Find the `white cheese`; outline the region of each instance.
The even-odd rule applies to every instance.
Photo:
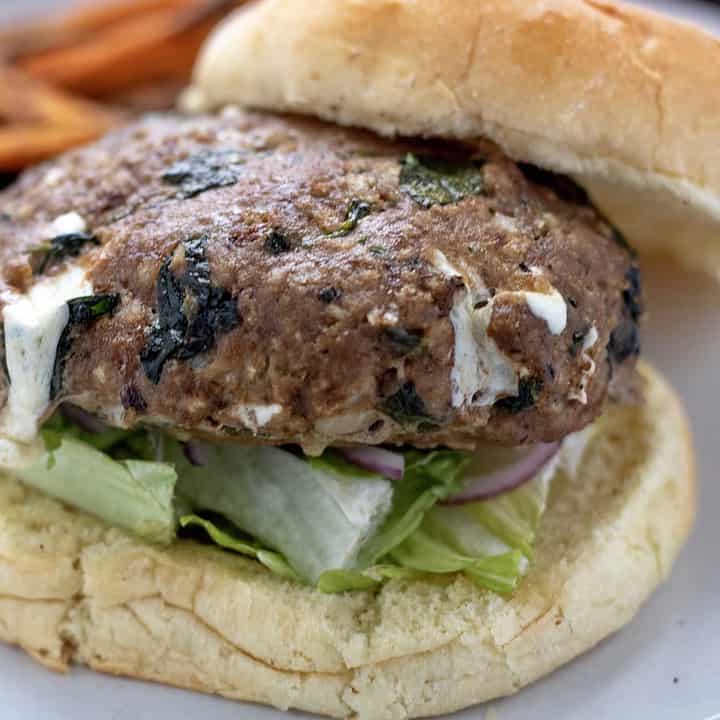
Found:
[[[589,353],[589,351],[598,341],[599,335],[595,326],[593,325],[587,334],[583,342],[581,359],[583,368],[580,383],[577,391],[574,391],[569,394],[569,399],[578,401],[582,404],[587,404],[587,387],[596,370],[596,364]]]
[[[83,217],[76,212],[70,212],[55,218],[51,225],[51,233],[52,237],[70,234],[83,233],[87,231],[87,224]]]
[[[433,257],[433,265],[448,277],[461,277],[466,287],[457,291],[450,314],[450,319],[455,333],[453,367],[451,371],[451,402],[453,407],[461,408],[471,406],[485,407],[491,405],[500,397],[518,395],[518,379],[513,365],[509,358],[501,352],[494,341],[487,333],[492,317],[494,298],[489,298],[489,294],[481,278],[472,271],[460,272],[450,263],[442,252],[435,250]],[[475,307],[481,302],[485,303],[483,307]]]
[[[50,400],[50,387],[58,342],[69,318],[67,300],[92,294],[92,286],[81,268],[72,268],[62,274],[42,281],[33,286],[28,293],[10,302],[4,309],[5,356],[10,380],[10,385],[7,403],[0,417],[0,435],[22,442],[31,442],[37,434],[38,422],[46,411]]]
[[[469,291],[464,290],[457,293],[450,316],[455,332],[454,363],[451,373],[452,403],[453,407],[475,406],[483,407],[493,405],[498,398],[518,395],[518,379],[513,365],[509,358],[500,351],[496,343],[488,334],[488,328],[492,318],[494,300],[489,301],[487,305],[481,309],[475,309]]]
[[[544,320],[553,335],[559,335],[564,331],[567,324],[567,306],[563,297],[554,287],[550,286],[552,290],[548,293],[542,293],[534,291],[516,291],[507,294],[513,294],[523,298],[532,314],[539,319]],[[539,277],[543,275],[542,269],[536,266],[529,266],[529,272],[534,277]]]
[[[257,404],[244,404],[233,407],[233,414],[238,417],[245,426],[256,432],[261,428],[268,424],[273,417],[282,412],[283,408],[281,404],[271,404],[267,405]]]
[[[513,293],[523,297],[531,312],[537,318],[545,321],[550,331],[553,335],[559,335],[564,331],[567,323],[567,306],[563,297],[557,290],[553,288],[550,294],[528,291],[520,291]]]

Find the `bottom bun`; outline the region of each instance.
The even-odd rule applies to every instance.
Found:
[[[691,440],[682,407],[664,381],[651,368],[641,368],[648,383],[643,407],[610,407],[600,422],[575,479],[558,470],[532,568],[513,597],[503,597],[479,589],[461,576],[390,581],[377,592],[328,595],[274,577],[252,561],[190,542],[179,542],[168,549],[150,545],[32,491],[11,479],[0,478],[0,639],[21,646],[49,669],[64,670],[74,661],[99,671],[157,681],[224,696],[340,717],[401,718],[442,714],[514,692],[584,652],[628,622],[658,583],[666,577],[692,523],[695,501]]]

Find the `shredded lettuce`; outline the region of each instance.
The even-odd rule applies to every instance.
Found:
[[[301,579],[297,574],[288,564],[284,557],[278,553],[263,548],[259,543],[247,541],[240,538],[237,529],[221,517],[213,520],[193,514],[182,516],[179,521],[181,527],[186,528],[198,527],[205,531],[208,537],[217,545],[222,548],[254,558],[274,573],[289,579],[300,581]]]
[[[243,447],[230,445],[208,447],[208,463],[200,467],[191,465],[177,448],[170,454],[178,473],[178,492],[196,508],[221,514],[242,530],[260,541],[264,546],[282,553],[293,568],[304,580],[315,583],[325,570],[357,568],[358,554],[363,546],[375,533],[390,510],[393,494],[392,484],[383,477],[330,460],[323,463],[313,463],[282,449],[271,447]]]
[[[448,497],[461,486],[462,472],[469,462],[468,454],[449,450],[429,451],[431,452],[409,451],[405,454],[406,464],[403,479],[394,485],[393,506],[389,515],[379,532],[366,544],[359,556],[360,565],[366,567],[373,565],[399,545],[418,528],[425,514],[440,500]]]
[[[90,445],[71,436],[57,436],[49,432],[45,438],[47,451],[37,460],[22,468],[14,470],[14,474],[29,485],[80,509],[99,516],[111,524],[124,528],[154,542],[171,543],[176,534],[176,520],[173,502],[177,474],[171,464],[141,460],[115,460]]]
[[[555,463],[550,463],[534,480],[511,492],[491,500],[459,506],[435,507],[424,516],[421,526],[404,543],[393,550],[391,556],[399,565],[433,573],[463,572],[480,586],[499,592],[510,592],[516,588],[532,557],[532,550],[540,520],[545,510],[551,479],[555,470]]]
[[[463,473],[472,459],[468,453],[447,450],[405,451],[406,469],[402,480],[395,482],[354,466],[331,450],[317,458],[307,458],[280,448],[217,445],[207,447],[208,464],[194,467],[185,457],[180,442],[153,432],[112,430],[90,435],[56,415],[43,430],[46,452],[14,473],[27,484],[154,542],[169,543],[180,533],[252,558],[281,578],[312,585],[324,592],[371,591],[389,579],[412,579],[429,575],[463,573],[481,587],[502,593],[514,590],[531,562],[536,533],[544,511],[554,465],[547,466],[531,483],[492,500],[455,507],[437,504],[463,487]]]

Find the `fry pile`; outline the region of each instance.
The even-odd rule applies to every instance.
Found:
[[[117,0],[101,3],[85,0],[86,4],[57,17],[0,31],[0,172],[15,171],[99,136],[112,127],[128,120],[134,112],[172,107],[179,90],[187,83],[198,50],[214,25],[244,0]]]

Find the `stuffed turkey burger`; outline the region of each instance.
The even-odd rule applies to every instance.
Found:
[[[685,41],[711,42],[695,30],[631,10],[591,11],[585,3],[453,2],[265,0],[241,11],[221,27],[205,49],[186,102],[210,114],[152,116],[25,174],[0,196],[0,295],[4,364],[0,382],[0,635],[54,669],[79,661],[97,669],[330,716],[409,717],[447,712],[514,691],[587,649],[626,623],[668,571],[690,528],[694,507],[692,453],[683,410],[661,377],[638,360],[644,308],[638,259],[628,240],[647,247],[662,227],[648,217],[656,204],[669,248],[680,245],[685,227],[713,222],[710,183],[695,186],[696,146],[662,145],[647,105],[632,120],[603,114],[606,98],[646,91],[614,47],[646,53],[645,63],[671,63],[660,82],[670,91],[687,78],[679,52]],[[592,40],[604,67],[587,67],[580,49]],[[692,262],[713,261],[700,242],[687,255]],[[540,64],[537,53],[552,39],[557,55]],[[664,122],[678,123],[682,109],[669,105]]]

